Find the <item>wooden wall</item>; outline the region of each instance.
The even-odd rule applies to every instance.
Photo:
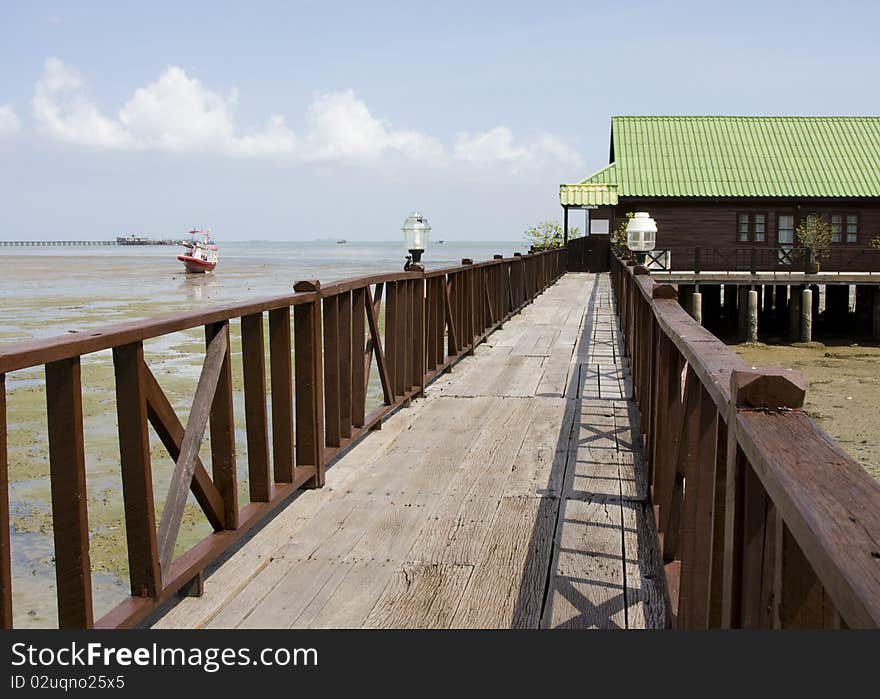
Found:
[[[838,244],[842,247],[853,248],[867,247],[871,239],[880,233],[880,201],[852,200],[831,201],[827,200],[732,199],[678,199],[666,198],[622,199],[617,207],[600,207],[595,213],[596,219],[608,211],[612,218],[612,229],[625,219],[626,212],[648,211],[658,224],[657,248],[668,248],[699,245],[706,247],[752,247],[753,243],[739,243],[737,233],[737,213],[767,213],[767,240],[765,245],[776,246],[776,216],[780,214],[794,214],[796,226],[800,217],[815,212],[822,214],[839,213],[848,214],[855,213],[860,215],[859,244]]]
[[[616,207],[602,207],[590,213],[593,218],[610,217],[612,230],[626,219],[626,212],[648,211],[658,225],[657,249],[691,249],[699,245],[705,251],[711,248],[771,248],[777,246],[776,219],[778,215],[790,214],[795,216],[795,226],[810,213],[829,214],[859,214],[859,239],[857,243],[834,243],[831,256],[823,262],[823,268],[829,271],[863,271],[859,265],[868,264],[872,269],[880,264],[880,252],[870,247],[870,241],[880,233],[880,199],[875,201],[866,199],[824,200],[701,198],[622,198]],[[766,234],[764,243],[739,242],[737,232],[737,216],[741,213],[766,213]],[[692,255],[679,250],[678,260],[689,265]],[[844,225],[843,240],[847,236]]]

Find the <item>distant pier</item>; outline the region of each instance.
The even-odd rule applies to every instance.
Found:
[[[135,237],[119,237],[115,240],[29,240],[7,241],[0,240],[0,247],[73,247],[96,246],[137,245],[177,245],[182,244],[180,240],[165,239],[157,240]]]

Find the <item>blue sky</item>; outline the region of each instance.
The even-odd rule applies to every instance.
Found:
[[[220,239],[305,239],[338,235],[353,240],[397,239],[404,216],[415,207],[427,213],[436,236],[451,240],[517,240],[525,227],[541,219],[559,218],[558,183],[579,180],[607,163],[610,117],[616,114],[880,114],[878,11],[871,2],[666,2],[443,3],[195,2],[0,2],[0,238],[104,238],[131,232],[162,237],[209,224]]]

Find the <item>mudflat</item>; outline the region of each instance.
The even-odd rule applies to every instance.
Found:
[[[780,365],[801,370],[808,384],[805,410],[831,437],[875,478],[880,481],[880,412],[880,346],[826,345],[812,342],[810,346],[772,345],[738,345],[731,347],[747,361],[756,366]]]

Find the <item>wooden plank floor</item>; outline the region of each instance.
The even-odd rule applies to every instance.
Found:
[[[155,623],[156,628],[439,628],[662,628],[664,612],[656,534],[646,499],[646,488],[628,381],[607,275],[568,274],[425,391],[427,395],[388,420],[328,469],[325,489],[304,492],[206,578],[203,597],[183,599]]]

